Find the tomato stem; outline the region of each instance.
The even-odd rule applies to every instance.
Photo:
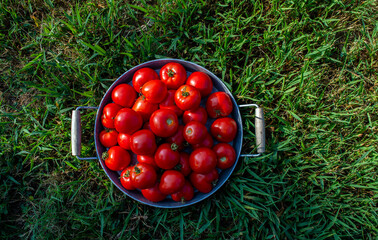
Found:
[[[129,176],[130,178],[130,170],[127,170],[124,175],[124,176],[128,178]]]
[[[182,169],[182,165],[180,163],[178,164],[174,167],[175,170],[180,171]]]
[[[103,152],[102,157],[103,160],[105,161],[109,156],[108,152]]]
[[[212,183],[213,187],[215,187],[217,185],[218,179],[214,180]]]
[[[169,69],[167,73],[169,77],[173,77],[175,74],[175,72],[171,69]]]
[[[188,91],[186,91],[186,85],[182,90],[182,96],[184,97],[188,97],[190,95]]]
[[[140,167],[139,169],[136,165],[134,168],[134,170],[136,174],[140,174],[141,172]]]
[[[172,143],[171,145],[171,149],[174,151],[177,151],[179,147],[176,143]]]
[[[183,197],[181,197],[181,203],[185,203],[185,198]]]
[[[223,162],[227,161],[227,157],[222,157],[221,156],[220,161]]]

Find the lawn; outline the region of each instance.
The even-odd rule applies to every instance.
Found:
[[[317,1],[313,0],[295,1],[149,1],[91,0],[74,3],[66,0],[2,0],[0,7],[0,239],[285,239],[378,239],[378,117],[378,1]],[[168,57],[188,60],[202,65],[217,75],[228,87],[239,104],[256,103],[264,108],[266,121],[267,153],[257,158],[240,158],[236,169],[226,184],[212,197],[190,207],[168,210],[149,207],[139,203],[126,196],[112,184],[97,161],[80,161],[71,155],[70,139],[71,111],[78,106],[98,106],[106,90],[123,73],[132,67],[149,60]],[[83,138],[82,156],[95,156],[93,134],[95,111],[83,111],[82,116]],[[243,108],[244,130],[243,153],[255,153],[253,122],[253,112]]]

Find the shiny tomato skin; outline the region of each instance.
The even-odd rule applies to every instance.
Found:
[[[237,125],[234,119],[227,117],[223,118],[220,118],[215,120],[211,126],[210,130],[213,137],[220,142],[226,142],[224,143],[230,142],[234,139],[237,133]]]
[[[159,202],[165,199],[167,195],[163,194],[159,189],[159,183],[157,182],[153,187],[141,190],[142,195],[148,200],[152,202]]]
[[[184,176],[188,176],[192,171],[190,167],[189,160],[189,154],[185,153],[186,152],[181,152],[180,154],[180,158],[179,162],[175,167],[174,169],[181,172]]]
[[[154,167],[156,171],[157,169],[158,171],[158,166],[156,164],[154,159],[154,155],[137,155],[137,160],[139,163],[143,163],[148,164]]]
[[[175,144],[163,143],[165,144],[160,145],[156,151],[154,157],[155,162],[157,166],[163,169],[171,169],[175,167],[180,160],[180,155],[176,148]]]
[[[186,141],[190,144],[197,144],[202,142],[205,138],[208,133],[206,126],[201,123],[196,121],[192,121],[185,125],[183,134]]]
[[[205,125],[207,121],[207,114],[206,109],[202,107],[198,107],[197,109],[193,110],[189,110],[184,112],[183,116],[183,120],[184,124],[186,124],[192,121],[196,121],[200,122]]]
[[[208,133],[202,142],[201,142],[197,144],[192,145],[193,149],[196,149],[202,147],[212,148],[214,144],[214,142],[211,134],[209,133]]]
[[[184,126],[183,125],[179,125],[177,130],[175,134],[174,135],[167,138],[166,141],[168,143],[174,143],[178,146],[178,150],[181,151],[184,149],[185,139],[183,133]]]
[[[208,115],[212,118],[226,117],[227,116],[232,113],[233,107],[232,102],[230,97],[227,93],[223,92],[215,92],[208,97],[206,104],[206,108]]]
[[[187,85],[190,85],[198,89],[200,93],[202,98],[207,96],[211,93],[213,88],[213,84],[211,79],[206,73],[200,72],[193,72],[188,78],[186,82]]]
[[[220,169],[226,169],[230,167],[235,163],[236,159],[236,153],[234,149],[230,144],[224,143],[218,143],[218,144],[214,146],[213,150],[217,156],[217,167]]]
[[[137,94],[133,87],[128,84],[121,84],[117,86],[116,86],[112,92],[112,98],[113,102],[122,106],[125,107],[129,108],[132,107],[137,97]]]
[[[150,120],[150,125],[151,129],[156,136],[163,137],[168,137],[172,136],[176,133],[179,124],[177,115],[171,110],[167,109],[159,109],[152,114]]]
[[[137,163],[133,168],[131,172],[131,179],[133,186],[139,189],[143,189],[150,188],[154,186],[157,180],[157,175],[155,170],[153,166],[147,164],[141,163]]]
[[[151,80],[143,85],[142,88],[142,93],[145,97],[147,101],[154,104],[158,104],[164,100],[167,94],[167,88],[165,84],[160,80]]]
[[[120,110],[123,108],[122,106],[114,103],[110,103],[106,105],[103,110],[103,114],[101,118],[101,119],[103,126],[110,129],[115,128],[114,125],[114,119],[118,112]]]
[[[130,141],[130,145],[132,152],[138,155],[152,155],[154,154],[157,147],[156,142],[155,136],[150,130],[142,129],[143,130],[139,130],[132,135]]]
[[[132,134],[141,128],[143,124],[143,120],[140,114],[129,108],[122,108],[117,114],[115,118],[114,123],[116,130],[120,133]]]
[[[194,190],[192,186],[189,181],[186,181],[182,189],[179,191],[173,194],[171,194],[172,200],[179,202],[181,202],[190,201],[194,196]]]
[[[117,145],[117,141],[118,133],[116,130],[110,129],[112,130],[105,130],[101,131],[99,135],[99,139],[101,143],[104,147],[111,147]]]
[[[163,66],[160,71],[161,81],[162,81],[166,84],[168,89],[173,89],[175,90],[185,83],[187,75],[185,69],[181,64],[172,62]]]
[[[168,90],[168,92],[166,98],[159,104],[159,108],[162,109],[169,109],[174,111],[178,117],[182,115],[183,114],[183,110],[180,109],[175,103],[175,94],[176,90]]]
[[[215,153],[212,149],[208,148],[200,148],[196,149],[190,154],[189,161],[190,166],[193,171],[196,172],[204,174],[211,172],[212,170],[216,168],[217,162],[217,157]]]
[[[142,116],[143,122],[145,122],[149,121],[150,117],[154,111],[155,111],[158,109],[158,105],[157,104],[153,104],[147,101],[145,97],[144,96],[140,96],[136,101],[131,109],[137,112]]]
[[[110,170],[115,171],[119,171],[123,170],[129,165],[131,160],[129,152],[119,146],[112,146],[108,151],[103,153],[102,157],[105,162],[105,164]]]
[[[134,166],[130,166],[124,170],[123,171],[121,174],[120,180],[123,187],[127,189],[128,190],[135,190],[136,188],[132,185],[131,178],[131,171],[133,167]]]
[[[123,133],[119,133],[118,136],[117,141],[120,147],[121,147],[127,150],[131,150],[130,145],[130,141],[131,135],[129,134]]]
[[[175,102],[178,107],[184,111],[190,110],[194,110],[198,108],[200,106],[201,98],[200,92],[194,87],[189,85],[184,85],[180,87],[179,87],[175,93]]]
[[[175,170],[166,170],[162,175],[160,181],[159,188],[162,193],[167,195],[175,193],[181,190],[182,188],[185,184],[185,179],[184,175],[180,172]]]
[[[213,188],[213,185],[215,185],[219,177],[219,175],[216,169],[213,169],[210,173],[204,174],[193,172],[191,174],[189,178],[192,184],[199,192],[206,193],[210,192]]]
[[[141,91],[142,86],[147,82],[151,80],[158,80],[159,78],[159,76],[153,69],[149,68],[143,68],[141,69],[140,69],[134,73],[132,81],[133,86],[136,91],[136,92],[140,93]]]

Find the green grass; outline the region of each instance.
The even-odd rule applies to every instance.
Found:
[[[378,14],[377,1],[213,1],[209,2],[201,1],[82,1],[75,3],[63,0],[12,1],[4,0],[0,4],[0,213],[0,239],[49,239],[204,239],[378,239],[378,233],[378,150]],[[113,186],[97,161],[80,161],[70,155],[70,137],[71,111],[78,106],[97,106],[106,90],[118,76],[137,64],[150,60],[165,57],[179,58],[195,62],[211,70],[226,83],[239,103],[256,103],[264,107],[267,129],[267,153],[261,157],[240,159],[237,168],[227,183],[212,197],[191,207],[173,210],[166,210],[148,207],[130,199]],[[87,111],[82,114],[83,140],[82,156],[94,156],[93,128],[95,112]],[[243,153],[254,152],[253,112],[242,110],[245,123]]]

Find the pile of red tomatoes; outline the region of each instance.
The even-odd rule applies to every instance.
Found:
[[[186,70],[181,64],[172,62],[161,67],[159,74],[151,68],[142,68],[135,72],[132,81],[133,86],[126,84],[117,85],[112,92],[112,103],[107,104],[103,110],[101,120],[105,129],[100,133],[99,138],[102,145],[109,149],[101,156],[109,169],[115,171],[122,171],[120,178],[123,187],[129,190],[139,189],[145,198],[153,202],[159,202],[170,196],[175,201],[189,201],[194,197],[195,189],[203,193],[209,193],[215,185],[219,176],[218,170],[226,169],[232,166],[236,160],[236,154],[234,148],[229,144],[235,137],[237,133],[237,124],[232,118],[228,117],[234,109],[229,95],[224,92],[216,92],[212,93],[213,85],[211,78],[203,72],[192,72],[188,78]],[[137,163],[131,166],[132,153],[136,155]],[[200,106],[201,100],[207,103],[205,107]],[[211,125],[209,131],[206,126],[208,120]]]

